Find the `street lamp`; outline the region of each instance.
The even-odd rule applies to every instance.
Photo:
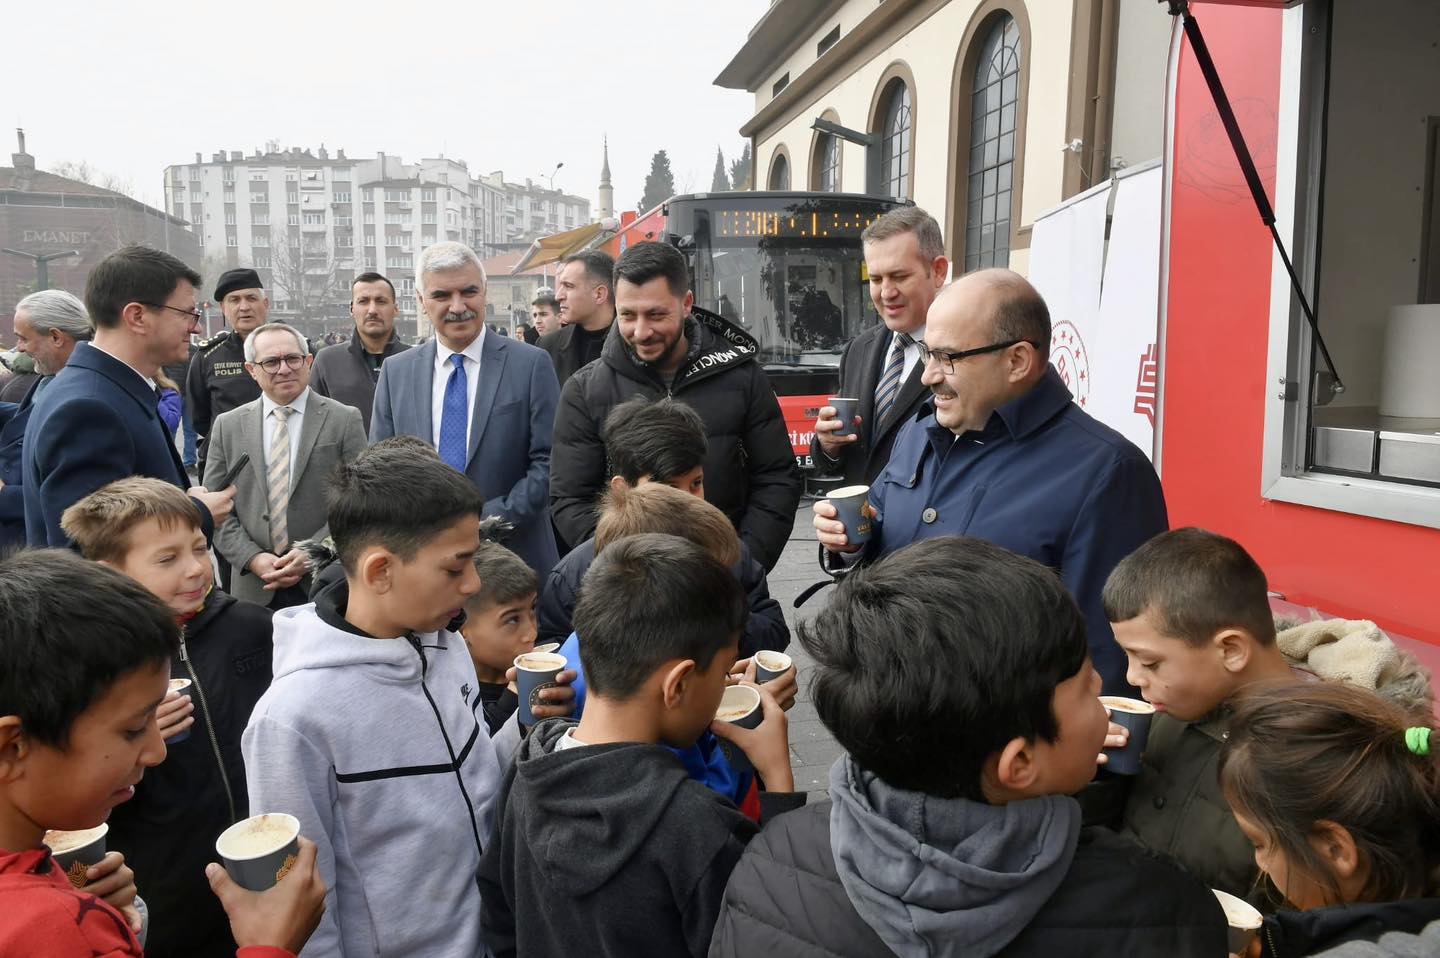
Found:
[[[550,190],[554,190],[553,182],[555,176],[564,165],[563,161],[558,163],[550,174],[541,174],[547,177]]]
[[[10,248],[0,248],[1,252],[32,260],[35,264],[37,273],[37,291],[49,289],[48,270],[48,262],[73,256],[77,257],[81,255],[79,251],[74,250],[48,254],[38,254]]]

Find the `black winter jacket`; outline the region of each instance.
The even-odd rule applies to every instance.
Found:
[[[1216,958],[1226,953],[1223,911],[1207,888],[1182,872],[1105,829],[1091,828],[1081,830],[1078,846],[1064,882],[1034,922],[998,954],[1006,958],[1060,958],[1103,955],[1166,958]],[[858,914],[840,880],[830,843],[830,800],[776,818],[752,841],[731,876],[709,953],[710,958],[752,958],[769,955],[803,958],[890,958],[894,953]]]
[[[582,579],[595,559],[594,542],[592,537],[565,555],[550,573],[541,591],[538,603],[538,642],[565,641],[574,630],[572,619]],[[747,547],[742,542],[740,562],[734,569],[748,597],[749,614],[739,647],[740,657],[748,657],[761,650],[785,651],[791,638],[780,604],[770,596],[765,571],[750,555]]]
[[[167,745],[167,756],[160,765],[147,769],[131,800],[116,807],[109,817],[108,847],[124,854],[151,915],[145,955],[232,958],[236,948],[224,910],[211,892],[203,869],[216,858],[213,843],[223,829],[250,814],[240,740],[254,706],[270,684],[272,663],[272,613],[266,608],[231,597],[217,589],[211,592],[200,613],[185,626],[181,649],[171,666],[172,678],[190,678],[195,721],[188,739]]]
[[[564,385],[555,422],[551,465],[550,498],[553,521],[563,539],[573,547],[591,536],[596,524],[596,498],[604,489],[609,473],[600,432],[605,418],[616,405],[637,396],[657,398],[668,394],[694,408],[705,424],[709,446],[704,465],[706,498],[729,517],[754,557],[768,570],[774,567],[793,527],[802,484],[778,401],[762,367],[756,362],[757,342],[749,334],[715,314],[696,308],[684,328],[691,347],[683,365],[667,386],[653,368],[637,359],[613,324],[600,359],[575,373]]]
[[[1440,898],[1426,898],[1392,902],[1326,907],[1303,912],[1282,910],[1266,918],[1261,933],[1264,958],[1301,958],[1317,955],[1348,942],[1376,942],[1386,932],[1418,933],[1431,923],[1440,921]]]

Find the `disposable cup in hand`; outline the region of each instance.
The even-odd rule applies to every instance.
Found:
[[[826,402],[836,410],[836,417],[842,425],[840,429],[829,434],[836,438],[842,438],[857,434],[854,421],[859,411],[859,402],[858,398],[836,397],[829,397]]]
[[[533,711],[535,707],[544,704],[538,695],[542,690],[559,686],[556,677],[567,666],[567,659],[563,656],[550,652],[533,651],[516,657],[514,663],[517,671],[518,719],[519,723],[526,726],[533,725],[536,720]]]
[[[103,823],[94,828],[72,831],[46,831],[43,841],[51,850],[54,862],[65,872],[72,887],[80,888],[87,884],[86,873],[89,867],[100,863],[106,854],[106,836],[109,826]]]
[[[1151,723],[1155,713],[1154,706],[1142,700],[1116,696],[1101,696],[1100,700],[1110,712],[1110,721],[1127,728],[1129,735],[1127,745],[1123,748],[1105,750],[1108,760],[1105,766],[1112,773],[1123,775],[1137,775],[1141,769],[1141,759],[1147,743]]]
[[[844,487],[831,492],[827,498],[836,511],[838,521],[843,523],[848,543],[852,545],[862,545],[870,540],[872,532],[872,523],[875,513],[868,500],[870,487],[866,485],[858,485]]]
[[[191,698],[190,691],[192,680],[184,678],[172,678],[169,683],[169,691],[179,692],[185,698]],[[165,739],[167,745],[174,744],[184,741],[190,737],[193,725]]]
[[[737,685],[725,689],[715,717],[716,721],[729,723],[748,729],[754,729],[760,725],[764,717],[761,697],[757,689],[749,686]],[[742,749],[727,740],[722,739],[719,744],[733,771],[741,773],[753,770],[753,765]]]
[[[753,658],[756,668],[756,683],[762,685],[779,678],[792,668],[792,658],[786,654],[767,650],[756,653]]]
[[[1228,954],[1244,955],[1263,923],[1263,917],[1259,911],[1242,899],[1220,890],[1212,889],[1225,914],[1228,927]]]
[[[267,813],[253,816],[231,826],[221,833],[215,846],[229,875],[237,884],[251,891],[263,891],[277,884],[293,866],[298,856],[300,824],[296,817],[282,813]]]

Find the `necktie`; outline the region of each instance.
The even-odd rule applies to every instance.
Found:
[[[275,555],[283,555],[288,549],[288,525],[287,516],[290,487],[290,442],[287,419],[295,412],[290,406],[280,406],[271,411],[276,420],[269,453],[270,464],[267,475],[269,522],[272,544],[272,550]]]
[[[905,350],[913,343],[913,339],[906,333],[895,333],[889,357],[875,394],[875,414],[874,421],[876,426],[883,423],[890,412],[900,389]]]
[[[439,449],[440,458],[447,464],[464,473],[468,456],[468,383],[463,354],[453,354],[450,360],[454,368],[447,382],[443,399]]]

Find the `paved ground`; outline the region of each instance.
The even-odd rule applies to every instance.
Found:
[[[817,717],[810,699],[808,669],[810,661],[794,637],[795,626],[801,619],[813,617],[828,599],[829,589],[823,590],[798,610],[793,607],[793,599],[807,587],[825,577],[817,565],[817,547],[811,523],[811,502],[802,502],[788,543],[779,562],[768,578],[771,594],[780,602],[792,631],[792,643],[787,651],[794,659],[799,671],[799,690],[796,703],[789,713],[789,734],[796,789],[809,792],[824,792],[827,786],[829,769],[841,751]]]

